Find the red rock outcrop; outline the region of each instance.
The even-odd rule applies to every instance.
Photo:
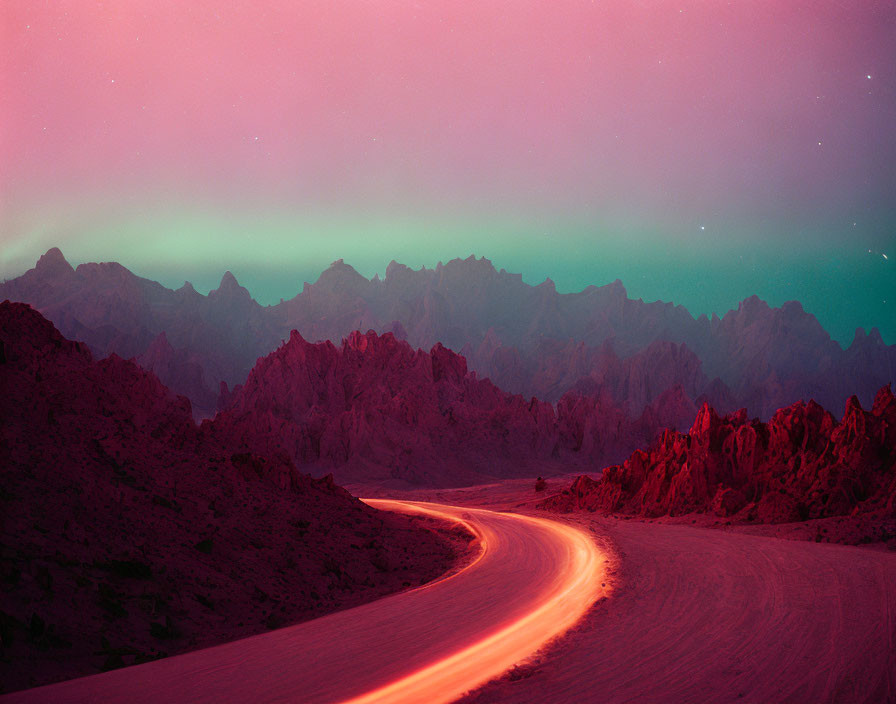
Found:
[[[883,511],[896,516],[896,401],[888,385],[879,391],[870,412],[863,410],[857,398],[851,397],[840,422],[815,402],[801,402],[777,411],[768,423],[748,419],[744,410],[720,418],[710,406],[703,405],[687,435],[669,430],[646,450],[637,450],[623,464],[606,468],[598,480],[581,475],[566,492],[545,501],[545,507],[557,510],[597,510],[654,517],[711,511],[719,516],[773,523],[846,515],[855,511]]]
[[[262,631],[376,597],[439,575],[454,559],[451,544],[417,521],[369,509],[327,478],[317,480],[302,474],[283,453],[242,452],[222,437],[211,440],[194,424],[188,399],[172,395],[154,375],[115,355],[96,363],[85,344],[64,339],[46,319],[25,304],[0,303],[0,610],[0,682],[6,691],[129,664]]]

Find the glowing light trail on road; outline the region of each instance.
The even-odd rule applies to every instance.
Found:
[[[586,533],[574,527],[549,520],[514,514],[503,514],[553,534],[567,546],[568,558],[563,570],[558,573],[536,609],[473,644],[386,685],[349,700],[344,704],[393,704],[425,701],[434,704],[453,701],[468,691],[485,683],[530,658],[549,641],[563,634],[578,621],[605,590],[600,586],[605,580],[605,556]],[[454,514],[429,505],[410,502],[372,499],[364,501],[378,509],[419,512],[442,519],[467,524]],[[500,538],[484,529],[479,531],[484,553],[489,549],[489,541]],[[452,507],[455,511],[476,514],[479,510]],[[476,569],[479,559],[463,570]]]
[[[134,666],[2,696],[2,702],[44,702],[148,704],[179,701],[209,704],[228,702],[393,704],[400,702],[449,702],[530,658],[550,640],[566,632],[604,591],[605,558],[585,531],[556,521],[510,513],[446,505],[388,500],[369,500],[375,508],[419,513],[465,526],[478,538],[481,550],[471,563],[435,581],[373,602],[263,634]]]

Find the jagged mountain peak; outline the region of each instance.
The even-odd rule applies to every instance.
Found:
[[[884,346],[883,340],[877,327],[872,327],[867,333],[863,327],[857,327],[850,348],[854,346],[859,347],[873,347]]]
[[[391,280],[403,273],[412,271],[409,267],[393,259],[389,263],[386,269],[385,276],[386,280]]]
[[[231,271],[227,270],[222,277],[221,281],[218,288],[219,291],[234,289],[239,287],[239,283]]]
[[[58,247],[52,247],[43,255],[38,260],[35,266],[37,271],[53,274],[64,273],[70,273],[74,271]]]
[[[255,301],[251,297],[251,295],[247,289],[239,284],[235,276],[229,270],[224,273],[217,289],[210,291],[209,296],[211,298],[225,297],[229,299],[241,299],[247,301]]]
[[[749,314],[754,314],[772,310],[768,303],[755,294],[754,294],[740,301],[736,312],[741,312]]]
[[[785,301],[781,306],[781,309],[785,316],[791,318],[796,318],[805,314],[805,310],[800,302],[796,300]]]
[[[612,282],[604,287],[607,290],[615,294],[623,297],[627,297],[627,291],[622,281],[618,278]]]
[[[350,265],[340,258],[332,263],[328,268],[321,273],[312,287],[325,292],[357,292],[369,286],[371,282]]]

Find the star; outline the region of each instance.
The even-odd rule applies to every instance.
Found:
[[[872,78],[871,74],[867,74],[866,77],[869,80],[873,79]]]

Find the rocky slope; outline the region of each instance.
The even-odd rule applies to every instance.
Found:
[[[0,692],[134,663],[284,625],[367,600],[437,576],[455,560],[456,545],[424,522],[372,510],[326,479],[304,476],[283,453],[240,452],[221,436],[211,439],[194,424],[188,399],[173,396],[154,375],[114,355],[96,363],[86,345],[64,339],[46,319],[25,304],[0,303],[0,638]]]
[[[743,406],[762,419],[801,398],[814,398],[827,408],[841,408],[851,393],[868,405],[879,386],[895,381],[896,346],[885,346],[877,331],[858,330],[851,346],[844,351],[796,301],[774,309],[754,296],[720,318],[692,317],[682,306],[630,299],[620,281],[570,294],[559,294],[550,279],[535,287],[524,283],[520,275],[497,270],[485,259],[454,260],[431,269],[412,270],[393,261],[383,278],[366,279],[340,259],[295,297],[270,308],[259,307],[229,273],[209,296],[201,296],[188,284],[175,292],[138,277],[117,264],[83,264],[73,270],[55,248],[42,257],[35,269],[0,285],[0,296],[34,304],[69,337],[85,341],[99,357],[114,352],[157,370],[172,388],[191,397],[198,417],[211,417],[221,381],[231,387],[243,381],[257,358],[269,353],[296,328],[305,339],[339,341],[355,330],[391,331],[414,346],[428,349],[437,343],[462,352],[472,369],[509,391],[554,402],[571,389],[592,388],[607,393],[635,419],[665,390],[680,384],[693,402],[703,397],[726,411]],[[170,350],[157,342],[164,331]]]
[[[225,274],[218,289],[205,296],[196,292],[188,282],[176,291],[139,277],[117,263],[83,264],[73,270],[58,249],[53,248],[40,258],[35,267],[16,279],[0,284],[0,298],[29,303],[50,320],[66,337],[84,342],[98,358],[114,353],[123,358],[136,358],[146,368],[158,371],[160,378],[174,390],[190,398],[198,418],[214,414],[219,384],[223,380],[232,385],[242,381],[258,357],[274,348],[280,339],[276,325],[229,272]]]
[[[663,393],[634,420],[608,393],[583,396],[569,392],[555,405],[506,393],[467,369],[465,358],[438,344],[426,353],[389,334],[352,332],[338,347],[328,342],[312,344],[294,330],[288,342],[256,364],[246,383],[227,395],[229,405],[212,420],[202,423],[204,432],[238,441],[244,450],[268,452],[282,447],[296,463],[316,472],[333,472],[340,482],[361,482],[400,486],[415,485],[454,486],[503,477],[568,472],[570,467],[588,468],[611,457],[620,459],[640,444],[650,442],[661,428],[678,426],[696,410],[680,385]]]
[[[744,410],[721,417],[707,404],[702,407],[689,433],[666,431],[658,442],[631,455],[623,464],[606,468],[598,480],[581,475],[568,490],[543,502],[547,508],[563,511],[584,509],[653,517],[706,511],[735,520],[779,523],[871,512],[896,517],[896,401],[889,385],[878,391],[871,411],[865,411],[855,396],[848,401],[840,423],[816,402],[799,403],[777,411],[768,423],[748,419]]]
[[[389,481],[436,485],[467,483],[483,478],[538,472],[541,461],[556,460],[561,452],[560,430],[552,405],[507,394],[467,370],[464,358],[437,344],[429,353],[416,349],[388,334],[354,332],[338,347],[328,342],[311,344],[294,330],[288,342],[258,362],[244,385],[235,391],[230,406],[202,428],[214,436],[232,437],[254,452],[281,446],[297,463],[333,471],[341,481]]]

